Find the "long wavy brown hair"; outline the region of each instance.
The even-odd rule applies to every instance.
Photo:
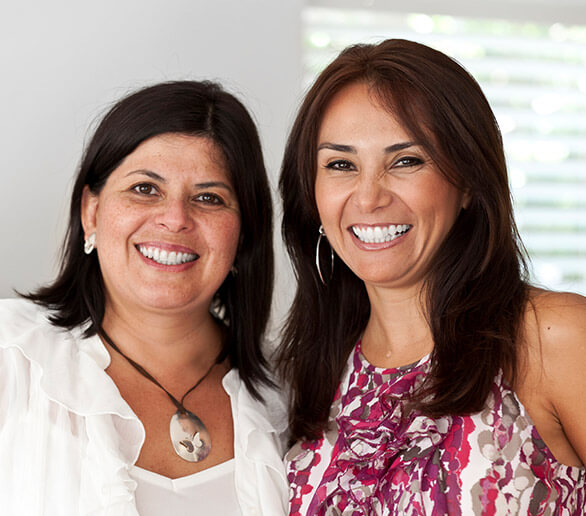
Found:
[[[393,39],[373,45],[355,45],[344,50],[319,76],[302,102],[287,143],[279,183],[284,212],[282,231],[298,282],[296,294],[284,327],[278,359],[280,373],[291,385],[291,439],[317,439],[326,427],[331,404],[348,356],[369,320],[370,306],[364,283],[337,257],[333,274],[325,286],[321,283],[314,262],[320,221],[314,194],[317,159],[317,138],[324,111],[335,94],[352,83],[366,83],[375,97],[402,125],[412,138],[421,143],[445,178],[471,196],[436,254],[426,281],[424,305],[434,341],[431,371],[414,401],[423,412],[431,416],[472,413],[482,409],[496,374],[502,369],[513,385],[517,374],[519,354],[517,343],[528,294],[525,254],[515,225],[501,134],[491,108],[475,79],[457,62],[439,51],[415,42]]]

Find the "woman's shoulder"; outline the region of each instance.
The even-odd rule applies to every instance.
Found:
[[[231,400],[234,421],[235,441],[236,475],[241,492],[257,493],[258,497],[255,504],[263,503],[263,514],[286,514],[288,484],[282,459],[284,452],[286,436],[287,418],[285,403],[278,389],[267,386],[257,386],[262,399],[256,398],[245,386],[236,369],[231,369],[223,379],[223,385]]]
[[[572,292],[556,291],[544,289],[543,288],[531,287],[529,291],[529,302],[538,309],[547,310],[553,310],[567,307],[586,310],[586,297],[580,294]]]
[[[572,379],[576,376],[583,377],[586,366],[586,298],[578,294],[565,292],[556,292],[537,289],[533,289],[530,294],[527,306],[523,331],[524,337],[527,347],[529,365],[533,363],[537,366],[544,381],[555,384],[560,383],[559,388],[568,389],[572,384]]]
[[[0,299],[0,350],[4,355],[21,356],[23,365],[36,363],[46,374],[53,366],[56,370],[56,375],[61,370],[63,361],[74,362],[81,360],[80,351],[102,366],[110,361],[104,347],[97,345],[96,339],[83,339],[83,327],[77,327],[69,329],[58,326],[51,322],[51,312],[46,308],[25,299]]]
[[[45,309],[28,300],[17,298],[0,299],[0,345],[6,344],[12,339],[28,332],[32,329],[48,323],[47,312]]]
[[[583,394],[586,390],[586,305],[586,298],[578,294],[533,289],[530,294],[527,307],[523,334],[527,353],[526,365],[520,372],[519,390],[528,409],[533,409],[532,417],[547,443],[549,433],[550,447],[555,454],[558,448],[560,462],[576,464],[578,457],[582,464],[586,463],[586,435],[582,432],[586,422],[586,411],[583,407]],[[539,421],[543,421],[542,428],[539,428]]]
[[[528,301],[525,322],[525,329],[528,336],[538,340],[540,349],[546,359],[549,355],[553,359],[558,352],[564,350],[563,356],[559,359],[571,359],[573,354],[583,355],[586,351],[586,297],[575,293],[550,291],[539,289],[531,289]]]
[[[232,400],[233,408],[238,412],[238,416],[241,421],[246,420],[248,425],[252,428],[257,428],[267,432],[273,432],[280,433],[286,430],[287,424],[287,410],[284,392],[276,385],[256,385],[260,398],[252,394],[241,379],[237,369],[231,369],[223,380],[223,385]]]
[[[32,378],[32,353],[28,353],[30,344],[34,339],[35,335],[45,335],[48,331],[43,327],[45,319],[41,309],[33,303],[23,299],[0,299],[0,405],[13,407],[17,400],[25,398],[27,379]],[[17,396],[18,389],[23,396]]]
[[[8,298],[0,299],[0,316],[11,313],[18,314],[22,314],[23,316],[30,315],[37,313],[42,309],[40,306],[26,299],[17,297],[15,298]]]

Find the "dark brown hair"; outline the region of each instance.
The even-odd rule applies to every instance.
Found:
[[[333,97],[347,85],[364,82],[378,101],[396,117],[414,140],[420,142],[445,178],[470,195],[470,203],[460,214],[436,254],[426,281],[425,307],[434,342],[431,371],[416,401],[423,412],[431,416],[469,413],[481,410],[496,373],[502,368],[513,382],[517,369],[518,353],[516,343],[528,292],[524,254],[515,225],[501,135],[492,111],[478,84],[457,62],[442,53],[424,45],[404,40],[388,40],[376,45],[355,45],[344,50],[319,76],[304,99],[288,139],[281,172],[280,187],[284,211],[282,232],[298,281],[297,293],[283,331],[283,342],[279,354],[279,370],[292,387],[291,430],[293,439],[318,437],[325,427],[335,391],[349,354],[367,323],[370,311],[369,302],[363,282],[336,257],[333,275],[324,287],[314,265],[319,219],[314,193],[317,159],[317,138],[324,111]]]
[[[235,262],[239,273],[229,274],[217,292],[216,299],[225,309],[224,317],[227,322],[226,353],[251,393],[258,395],[257,382],[269,382],[261,347],[270,311],[273,282],[272,212],[271,196],[258,135],[254,122],[242,103],[215,83],[206,81],[177,81],[153,85],[133,93],[116,103],[103,118],[85,151],[76,177],[71,199],[69,225],[63,246],[60,272],[54,282],[25,297],[54,311],[51,321],[58,326],[70,328],[87,323],[85,336],[94,335],[103,321],[105,306],[104,286],[96,252],[88,256],[83,253],[84,236],[81,221],[81,201],[83,189],[87,185],[94,194],[98,194],[115,168],[145,140],[164,133],[175,133],[206,137],[213,141],[223,152],[239,203],[241,222],[240,242]]]

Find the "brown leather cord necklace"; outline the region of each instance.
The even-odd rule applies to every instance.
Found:
[[[118,353],[123,357],[142,375],[163,390],[178,409],[170,419],[170,436],[173,447],[178,456],[189,462],[198,462],[204,459],[209,455],[211,448],[211,439],[208,431],[201,419],[192,412],[186,409],[183,404],[186,397],[193,391],[206,379],[213,369],[223,358],[225,352],[221,352],[204,375],[183,395],[180,401],[171,394],[147,371],[139,364],[123,353],[107,334],[102,327],[98,328],[98,334]]]

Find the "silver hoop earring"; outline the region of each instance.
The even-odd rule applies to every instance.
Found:
[[[95,247],[95,245],[96,235],[94,231],[84,242],[84,251],[87,255],[91,254]]]
[[[322,284],[326,285],[322,273],[320,265],[320,246],[322,238],[325,236],[325,233],[321,224],[318,230],[319,235],[316,247],[316,256],[315,261],[317,270]],[[334,252],[330,244],[330,249],[331,267],[330,274],[328,280],[332,278],[334,267]]]

